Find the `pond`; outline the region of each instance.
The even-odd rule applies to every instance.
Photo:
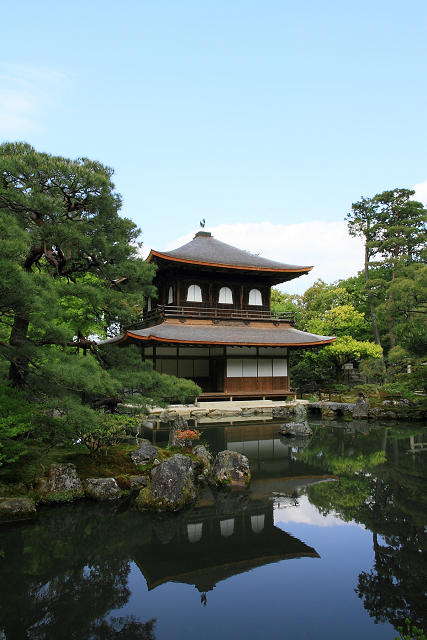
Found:
[[[210,444],[212,452],[228,448],[245,454],[250,459],[252,475],[251,489],[215,492],[206,487],[193,507],[173,515],[149,516],[135,510],[131,502],[111,506],[86,501],[40,510],[35,521],[0,526],[0,639],[106,639],[161,640],[290,638],[392,640],[397,634],[394,628],[406,617],[427,630],[427,428],[411,423],[326,422],[309,420],[314,432],[310,441],[279,439],[277,421],[200,424],[203,442]],[[167,443],[167,428],[148,433],[159,446]]]

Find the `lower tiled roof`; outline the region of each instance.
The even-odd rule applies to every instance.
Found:
[[[254,346],[317,346],[329,344],[334,341],[335,337],[312,334],[298,330],[292,327],[270,326],[263,328],[247,326],[229,326],[178,324],[164,323],[147,328],[138,330],[128,330],[125,334],[97,343],[101,345],[122,342],[128,339],[137,339],[145,342],[193,344],[197,345],[206,344]]]

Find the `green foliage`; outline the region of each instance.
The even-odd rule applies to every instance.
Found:
[[[271,290],[271,310],[274,312],[298,312],[300,304],[301,297],[296,294],[289,294],[282,292],[276,288],[273,287]]]
[[[352,204],[352,212],[347,215],[348,226],[350,235],[362,237],[366,240],[369,258],[375,256],[394,264],[399,257],[403,256],[407,262],[418,261],[424,252],[427,238],[427,213],[422,203],[411,200],[416,191],[405,189],[395,189],[380,193],[372,198],[362,198],[359,202]]]
[[[418,357],[427,354],[427,325],[426,321],[427,307],[427,266],[423,263],[413,263],[406,265],[401,262],[396,268],[395,278],[387,285],[387,301],[379,306],[379,313],[385,314],[390,313],[393,319],[394,331],[397,344],[408,351],[411,355]]]
[[[74,160],[36,152],[29,144],[7,143],[0,146],[0,238],[2,242],[0,261],[0,372],[6,370],[13,387],[23,389],[35,399],[39,417],[35,433],[44,442],[70,441],[72,429],[75,437],[80,437],[79,421],[84,419],[86,428],[97,434],[94,441],[104,442],[98,432],[104,430],[107,443],[115,440],[116,423],[98,413],[100,408],[115,413],[120,402],[132,403],[133,391],[139,391],[138,412],[145,412],[147,404],[165,405],[170,399],[184,400],[199,393],[200,389],[190,381],[161,376],[142,362],[136,348],[98,350],[93,338],[117,335],[123,326],[139,319],[146,297],[156,294],[151,282],[156,268],[139,257],[138,229],[133,222],[118,215],[122,200],[115,191],[110,168],[86,158]],[[67,420],[53,418],[55,410],[67,414]]]
[[[365,341],[359,341],[349,336],[337,337],[335,342],[325,347],[319,354],[318,358],[322,361],[330,361],[335,365],[337,374],[337,382],[341,382],[342,376],[342,366],[349,361],[358,358],[382,358],[382,348],[374,343]]]
[[[365,267],[366,291],[370,300],[372,320],[375,332],[376,314],[387,327],[385,334],[381,338],[382,342],[389,341],[390,349],[394,348],[399,340],[404,342],[408,329],[412,334],[411,338],[425,350],[427,343],[424,327],[418,323],[411,312],[424,313],[423,302],[426,298],[424,293],[417,294],[413,273],[417,272],[421,275],[425,269],[425,262],[427,235],[427,212],[422,203],[411,200],[415,192],[407,189],[395,189],[378,194],[372,198],[363,198],[352,206],[352,212],[347,215],[348,226],[350,235],[362,237],[365,241]],[[407,325],[403,331],[398,329],[401,324]],[[421,292],[426,288],[421,282]]]
[[[0,466],[6,463],[11,463],[15,461],[26,452],[25,442],[19,438],[33,429],[34,425],[32,420],[34,408],[32,404],[26,401],[23,393],[0,380]]]
[[[91,456],[98,456],[101,451],[101,447],[107,447],[104,454],[107,455],[108,447],[117,446],[126,434],[126,429],[134,427],[137,423],[137,419],[124,415],[118,415],[106,414],[100,411],[95,411],[86,406],[82,406],[72,412],[67,413],[65,420],[68,425],[70,425],[72,431],[90,451]]]
[[[364,383],[366,384],[360,384],[353,387],[353,390],[366,396],[368,396],[373,395],[377,393],[378,389],[377,385],[368,383]]]
[[[299,328],[303,329],[307,329],[307,325],[310,320],[317,318],[322,317],[325,312],[337,306],[350,303],[350,295],[347,290],[338,283],[328,284],[319,278],[299,299],[299,313],[300,315]]]
[[[368,385],[378,385],[383,383],[387,376],[385,368],[383,358],[367,358],[362,361],[359,366],[359,372],[362,377],[366,379]]]
[[[365,357],[378,358],[382,357],[382,350],[380,346],[370,342],[361,342],[349,336],[338,337],[335,342],[328,346],[320,352],[321,357],[334,360],[339,367],[350,359]]]
[[[362,339],[367,332],[367,323],[363,314],[359,312],[351,305],[347,304],[326,310],[322,316],[313,318],[307,322],[306,327],[307,331],[311,333],[317,333],[321,335],[332,336],[351,336],[356,339]]]
[[[419,629],[414,624],[413,626],[411,622],[407,617],[404,622],[405,622],[405,626],[398,626],[397,630],[399,633],[399,637],[395,636],[394,640],[427,640],[423,629]]]

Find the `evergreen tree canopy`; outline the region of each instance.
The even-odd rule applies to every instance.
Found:
[[[388,335],[383,337],[389,340],[391,350],[396,346],[395,324],[400,321],[393,302],[394,294],[394,283],[397,278],[404,279],[408,278],[408,286],[414,273],[412,265],[425,262],[427,235],[427,212],[422,203],[412,200],[416,191],[405,189],[395,189],[380,193],[371,198],[364,198],[352,205],[352,212],[346,216],[350,235],[362,237],[365,241],[365,268],[366,288],[369,293],[371,306],[371,315],[375,341],[380,345],[380,339],[377,323],[377,311],[380,318],[387,323]],[[376,273],[372,274],[372,267],[378,267]],[[379,304],[381,309],[374,310]]]
[[[107,405],[114,408],[126,389],[148,390],[149,396],[140,397],[140,403],[163,402],[171,396],[182,400],[199,389],[192,383],[181,380],[178,384],[152,371],[150,365],[142,363],[136,348],[120,349],[120,357],[112,357],[96,347],[94,338],[117,334],[122,326],[139,319],[146,296],[156,293],[151,283],[155,267],[139,258],[139,230],[131,220],[119,216],[121,199],[114,189],[112,170],[98,162],[83,158],[72,160],[37,152],[27,143],[7,143],[0,146],[0,236],[2,243],[0,259],[0,365],[14,387],[24,390],[27,396],[44,400],[54,408],[64,410],[66,415],[86,410],[82,420],[89,429],[91,422],[86,409]],[[99,421],[94,414],[92,422],[99,429]]]

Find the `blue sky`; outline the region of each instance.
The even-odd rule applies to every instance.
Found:
[[[318,265],[313,275],[331,281],[362,268],[363,255],[359,242],[344,237],[343,218],[356,200],[393,187],[418,187],[419,197],[427,200],[426,119],[426,47],[427,5],[423,0],[354,2],[266,0],[126,0],[121,2],[24,0],[18,5],[5,4],[2,8],[2,33],[0,56],[0,139],[29,141],[38,150],[69,157],[88,156],[115,168],[115,183],[124,200],[123,214],[140,225],[145,248],[168,249],[197,228],[202,217],[218,238],[282,262]]]

